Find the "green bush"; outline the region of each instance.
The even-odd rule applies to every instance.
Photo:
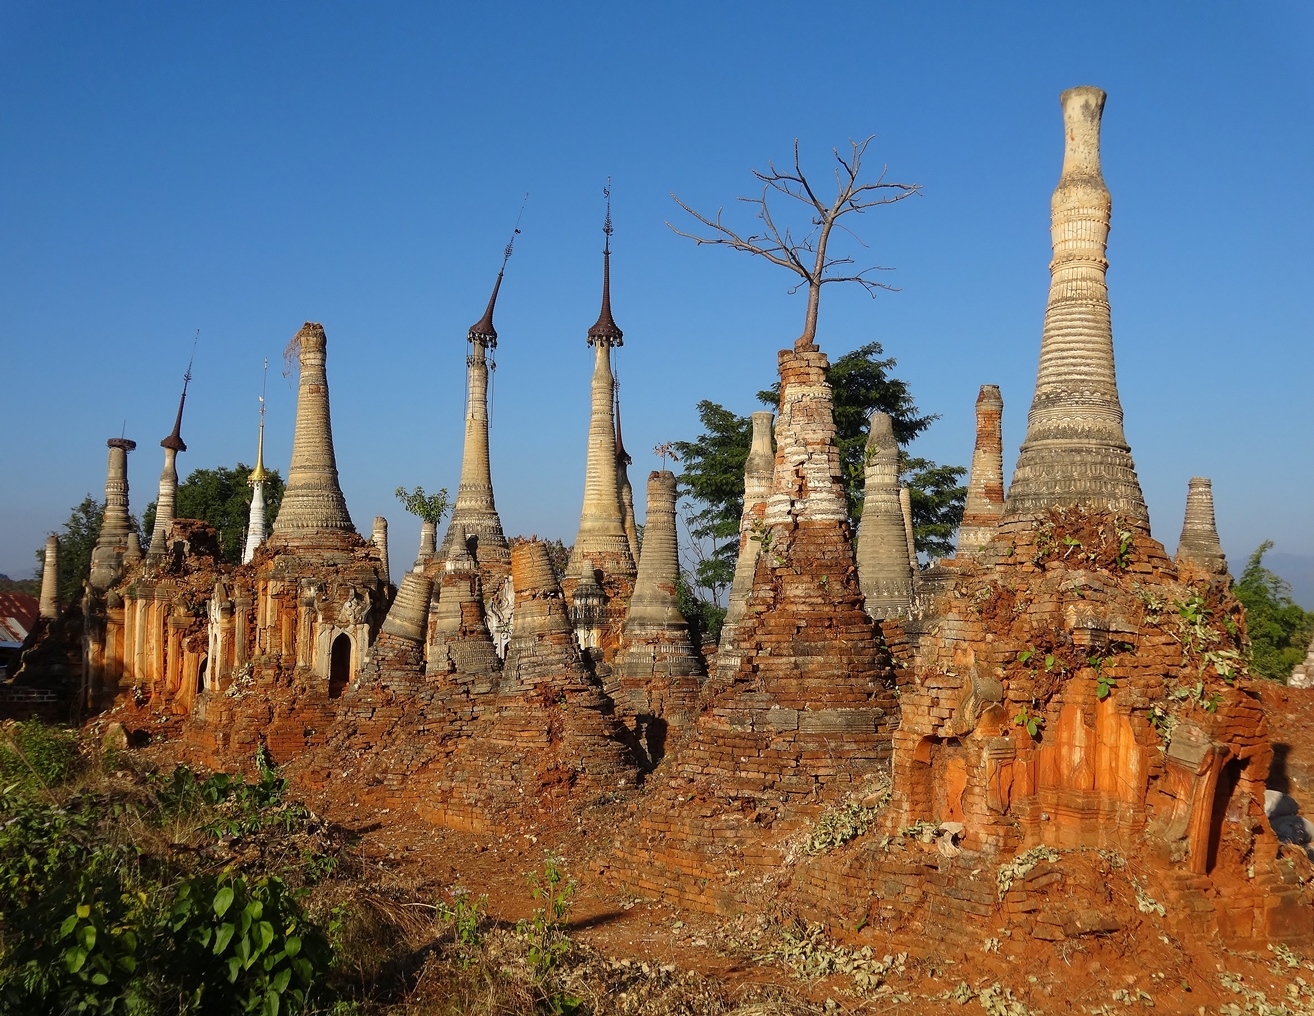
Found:
[[[1303,660],[1314,631],[1314,612],[1307,612],[1292,600],[1290,584],[1263,566],[1263,557],[1274,544],[1266,540],[1252,555],[1235,587],[1236,596],[1246,608],[1246,619],[1250,645],[1250,667],[1253,672],[1264,677],[1285,682],[1296,664]]]
[[[158,816],[157,800],[114,797],[85,790],[63,796],[27,794],[12,784],[0,792],[0,1011],[39,1014],[90,1013],[143,1015],[185,1013],[278,1015],[304,1012],[322,992],[332,958],[326,935],[304,914],[297,897],[278,877],[257,872],[197,870],[185,852],[150,853],[122,831]],[[251,786],[229,777],[198,780],[188,771],[175,770],[163,795],[172,809],[193,809],[201,819],[209,816],[209,809],[240,798],[242,806],[228,821],[244,822],[253,802],[282,791],[272,770]]]
[[[23,793],[28,794],[59,785],[69,779],[81,769],[83,761],[76,732],[66,728],[52,726],[34,719],[26,722],[15,723],[0,730],[0,778],[6,786],[17,784]]]

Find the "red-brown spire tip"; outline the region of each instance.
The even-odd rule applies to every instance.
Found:
[[[467,339],[472,342],[476,342],[487,348],[495,348],[497,344],[497,333],[493,325],[493,316],[496,302],[507,264],[512,255],[516,236],[520,234],[520,223],[528,196],[527,193],[511,237],[504,250],[504,258],[493,288],[486,310],[482,318],[469,329]]]
[[[160,442],[161,447],[182,452],[186,451],[187,447],[180,435],[180,430],[186,395],[186,389],[188,377],[185,381],[173,429],[169,435]]]
[[[482,318],[470,328],[467,337],[469,341],[478,343],[488,348],[495,348],[497,344],[497,333],[493,324],[493,317],[495,305],[503,277],[505,266],[504,262],[503,270],[498,273],[486,310]]]
[[[192,377],[191,371],[194,360],[196,345],[199,340],[199,328],[193,346],[192,356],[183,377],[183,386],[174,426],[170,434],[160,442],[161,447],[178,451],[186,451],[187,447],[180,434],[181,423],[188,386]]]

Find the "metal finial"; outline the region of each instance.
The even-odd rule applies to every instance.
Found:
[[[609,243],[613,230],[611,211],[611,178],[610,175],[604,188],[604,197],[606,201],[606,212],[603,229],[605,237],[604,250],[604,254],[609,254]]]
[[[185,396],[187,386],[192,378],[192,369],[195,353],[199,339],[200,330],[198,327],[194,339],[193,347],[187,368],[183,376],[184,384],[183,392]]]

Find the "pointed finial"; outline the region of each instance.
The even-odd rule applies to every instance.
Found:
[[[160,443],[162,447],[182,452],[188,450],[180,435],[180,430],[188,384],[192,378],[192,370],[196,345],[199,340],[199,329],[197,329],[192,352],[186,371],[183,376],[183,387],[174,427],[171,433],[164,439]]]
[[[612,346],[622,346],[623,333],[614,321],[611,310],[609,284],[610,238],[613,232],[611,213],[611,178],[608,177],[607,185],[603,188],[606,201],[606,212],[603,229],[605,239],[604,246],[604,271],[602,305],[598,321],[588,331],[588,342],[591,346],[603,341]]]
[[[263,439],[266,403],[265,395],[267,383],[268,360],[267,356],[264,360],[264,376],[262,382],[262,393],[260,397],[260,416],[257,461],[255,466],[248,478],[248,483],[253,486],[265,482],[270,474],[265,469],[263,463]]]
[[[512,254],[515,238],[521,233],[520,224],[528,196],[526,192],[511,237],[504,250],[504,258],[498,274],[485,312],[482,318],[468,330],[468,341],[478,343],[487,348],[495,348],[497,344],[497,333],[493,325],[493,315],[496,301],[507,264]]]

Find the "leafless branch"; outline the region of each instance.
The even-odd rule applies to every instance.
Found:
[[[800,349],[814,347],[821,286],[832,282],[856,282],[874,297],[879,290],[895,291],[896,287],[867,278],[870,272],[892,270],[884,266],[871,266],[853,274],[834,274],[834,269],[855,264],[854,257],[828,255],[828,247],[833,229],[837,226],[865,248],[866,244],[840,219],[844,215],[895,203],[920,192],[920,185],[887,181],[888,165],[872,182],[860,183],[862,160],[874,135],[857,142],[851,139],[847,158],[836,149],[831,150],[838,165],[834,172],[837,196],[829,206],[819,198],[801,165],[799,142],[795,138],[793,170],[780,170],[770,161],[766,172],[752,170],[754,177],[763,184],[761,197],[740,197],[738,201],[755,206],[755,216],[762,224],[764,231],[744,236],[723,222],[723,207],[713,220],[695,211],[674,194],[670,195],[681,208],[710,230],[710,234],[683,231],[668,221],[667,226],[678,235],[694,240],[697,245],[719,245],[759,256],[796,274],[800,281],[788,290],[791,294],[806,285],[809,295],[804,332],[794,345]],[[796,240],[790,227],[780,228],[769,204],[772,191],[807,205],[810,228],[802,240]]]

